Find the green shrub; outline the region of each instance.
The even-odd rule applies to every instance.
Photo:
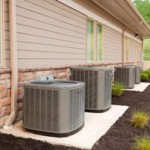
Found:
[[[122,95],[124,91],[123,90],[124,87],[123,84],[116,82],[115,82],[112,87],[112,95],[115,96],[121,96]]]
[[[147,81],[148,79],[148,74],[147,74],[143,72],[140,74],[141,80],[142,81]]]
[[[150,137],[143,136],[145,137],[139,137],[135,139],[135,142],[133,148],[135,150],[150,150]]]
[[[142,71],[148,75],[148,78],[150,78],[150,69],[148,70]]]
[[[131,123],[133,127],[145,128],[148,124],[150,119],[150,117],[148,113],[143,111],[136,111],[134,112],[133,113],[131,119]]]

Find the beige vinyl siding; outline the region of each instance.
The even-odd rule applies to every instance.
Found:
[[[125,36],[125,43],[126,41],[125,46],[125,61],[128,62],[138,62],[142,60],[142,41],[141,43],[138,39],[137,41],[136,39],[131,37]]]
[[[143,44],[141,43],[139,43],[138,53],[137,58],[138,61],[143,61],[143,50],[144,52],[143,48]]]
[[[135,49],[134,44],[135,46],[135,41],[133,39],[129,39],[129,57],[128,61],[130,62],[134,62],[136,57],[134,56],[136,56],[135,53]]]
[[[79,64],[86,63],[86,16],[66,6],[55,0],[17,0],[17,37],[18,41],[17,42],[18,50],[19,68],[46,67],[53,67],[69,65],[75,65]]]
[[[110,15],[105,11],[98,6],[93,2],[91,1],[93,0],[57,0],[63,3],[80,12],[84,14],[88,17],[99,22],[100,23],[105,25],[111,28],[113,28],[113,29],[122,33],[122,28],[123,28],[122,24],[115,19],[115,18]]]
[[[106,26],[103,26],[102,37],[103,35],[102,40],[102,61],[105,63],[118,63],[122,62],[122,34]]]
[[[135,58],[137,62],[142,61],[143,61],[142,54],[143,49],[142,51],[143,46],[142,43],[138,42],[136,42],[136,53]]]
[[[10,45],[9,30],[9,1],[8,0],[4,0],[4,22],[5,20],[4,25],[4,31],[5,35],[4,33],[5,41],[4,45],[5,51],[5,68],[7,68],[5,69],[10,68]]]

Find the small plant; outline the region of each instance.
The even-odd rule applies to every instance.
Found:
[[[131,123],[133,126],[134,127],[144,128],[148,125],[150,118],[149,114],[147,112],[141,111],[135,111],[132,115],[131,119]]]
[[[135,142],[133,148],[135,150],[150,150],[150,137],[143,136],[145,137],[139,137],[135,139]]]
[[[112,95],[115,96],[121,96],[122,95],[124,91],[123,90],[124,87],[123,84],[116,82],[115,82],[112,87]]]
[[[144,72],[143,71],[140,75],[141,77],[141,81],[147,81],[148,79],[148,74],[147,74]]]
[[[150,78],[150,69],[143,71],[145,73],[149,76],[147,77]]]

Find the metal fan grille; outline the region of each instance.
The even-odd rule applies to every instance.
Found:
[[[115,79],[114,77],[115,82],[119,82],[123,84],[125,87],[125,88],[129,88],[134,87],[135,79],[135,75],[134,68],[116,68],[115,75]]]
[[[97,88],[98,84],[97,86],[98,82],[98,73],[97,71],[85,70],[72,70],[71,80],[80,81],[86,82],[85,83],[85,108],[88,109],[88,108],[93,109],[91,108],[95,109],[97,105]]]
[[[36,88],[34,89],[26,88],[25,91],[24,111],[24,124],[25,126],[30,128],[31,127],[35,130],[43,130],[56,131],[59,129],[58,124],[58,108],[59,106],[58,101],[59,95],[57,90],[45,90]]]
[[[84,92],[85,94],[84,90],[86,89],[82,88],[79,88],[81,89],[74,89],[70,91],[70,116],[69,114],[70,118],[70,129],[73,129],[83,124],[84,122],[84,99],[85,95]]]

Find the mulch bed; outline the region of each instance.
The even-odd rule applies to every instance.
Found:
[[[150,85],[143,93],[139,92],[136,92],[126,91],[123,96],[119,97],[113,97],[112,100],[113,104],[120,105],[125,105],[129,106],[129,108],[125,114],[119,119],[103,137],[93,146],[92,150],[128,150],[132,149],[133,141],[134,143],[134,138],[138,136],[149,135],[150,137],[150,125],[144,129],[133,128],[130,123],[130,119],[131,115],[134,110],[143,110],[149,112],[150,112]],[[33,140],[29,139],[17,138],[11,135],[1,134],[0,135],[0,150],[80,150],[76,148],[65,147],[61,146],[56,146],[46,143]]]

